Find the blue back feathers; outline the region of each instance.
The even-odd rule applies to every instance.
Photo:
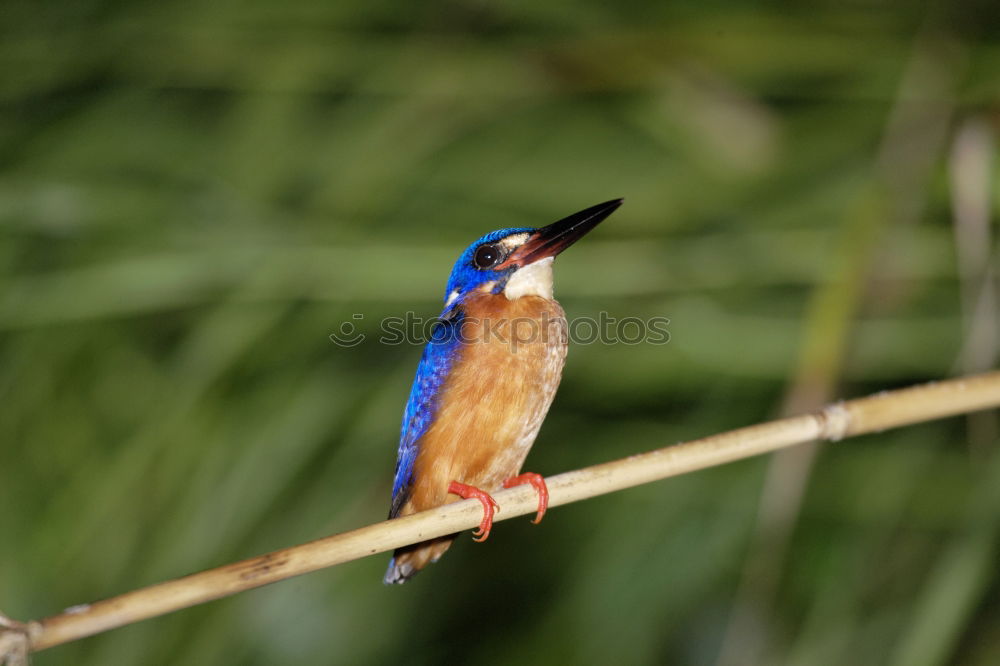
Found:
[[[446,318],[447,312],[434,326],[431,340],[425,346],[404,412],[392,492],[392,501],[389,518],[395,517],[407,498],[420,437],[427,431],[433,421],[437,406],[440,390],[449,372],[460,342],[461,312],[452,308],[453,316]]]

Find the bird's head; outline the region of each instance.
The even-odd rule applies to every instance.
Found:
[[[503,229],[489,233],[477,240],[464,251],[454,266],[446,288],[445,307],[449,307],[471,293],[480,292],[503,294],[511,300],[527,295],[537,295],[552,299],[552,264],[555,256],[586,234],[621,205],[623,199],[615,199],[588,208],[541,228],[524,227]]]

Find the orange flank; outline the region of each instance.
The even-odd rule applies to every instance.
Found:
[[[556,301],[529,294],[510,301],[504,294],[470,293],[463,303],[462,345],[441,390],[436,419],[420,439],[409,496],[399,513],[401,517],[461,499],[449,492],[452,482],[490,493],[503,489],[505,480],[517,476],[554,397],[561,375],[567,349],[567,330],[564,312]],[[454,535],[402,549],[396,556],[396,564],[418,570],[439,558],[453,542]],[[529,479],[540,490],[539,520],[544,512],[541,488]],[[481,528],[484,539],[489,530]]]

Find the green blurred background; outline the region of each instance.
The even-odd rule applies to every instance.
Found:
[[[627,205],[557,263],[556,292],[570,316],[670,317],[670,345],[574,345],[562,385],[527,467],[550,475],[875,391],[992,367],[996,364],[996,176],[991,168],[1000,116],[1000,42],[995,3],[712,2],[131,2],[3,0],[0,15],[0,609],[21,620],[385,518],[401,413],[420,349],[376,342],[381,317],[437,314],[450,264],[471,239],[498,227],[544,224],[607,198],[625,196]],[[1000,664],[1000,464],[995,413],[958,418],[721,467],[553,510],[540,528],[523,519],[501,523],[484,546],[463,537],[443,560],[400,589],[380,584],[387,556],[374,557],[39,653],[38,664],[318,664],[345,663]],[[339,348],[327,338],[348,321],[370,336],[356,348]]]

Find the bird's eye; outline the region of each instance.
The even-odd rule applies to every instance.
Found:
[[[500,250],[494,245],[488,243],[477,248],[473,258],[473,262],[476,267],[480,269],[487,269],[496,265],[502,257]]]

